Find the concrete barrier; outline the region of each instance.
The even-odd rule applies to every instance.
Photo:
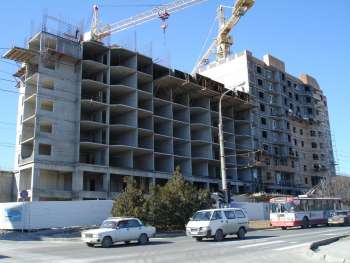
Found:
[[[98,225],[105,219],[111,215],[111,209],[113,204],[113,200],[88,200],[84,201],[70,201],[30,202],[0,203],[0,229],[13,230],[28,230],[54,228],[71,227],[80,227]]]

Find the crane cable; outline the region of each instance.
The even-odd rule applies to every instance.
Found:
[[[198,57],[196,61],[196,66],[199,63],[202,57],[202,55],[209,40],[209,38],[211,35],[215,25],[217,18],[217,16],[215,16],[214,20],[211,26],[205,41],[201,49]]]

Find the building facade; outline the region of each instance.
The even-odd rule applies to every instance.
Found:
[[[200,73],[215,80],[220,81],[227,87],[232,87],[244,81],[245,85],[239,89],[250,94],[254,107],[252,111],[253,119],[252,131],[254,148],[262,150],[261,155],[256,156],[258,190],[269,192],[276,192],[293,193],[302,192],[320,182],[323,178],[335,175],[335,165],[334,161],[327,104],[327,100],[315,79],[308,75],[303,75],[297,78],[286,72],[284,62],[270,55],[265,55],[263,60],[259,60],[248,51],[244,51],[223,61],[215,62],[201,68]]]
[[[323,178],[334,174],[334,164],[326,100],[314,79],[306,75],[298,79],[285,72],[284,63],[271,56],[264,57],[264,62],[255,58],[247,51],[229,58],[223,63],[211,63],[194,77],[178,70],[173,70],[153,62],[150,57],[116,46],[109,46],[93,41],[80,41],[78,35],[52,34],[42,31],[29,40],[26,48],[15,47],[6,53],[4,57],[23,63],[15,75],[20,81],[18,87],[20,93],[18,107],[17,129],[16,184],[18,193],[27,189],[31,201],[50,200],[112,199],[125,189],[125,178],[133,177],[141,189],[148,193],[151,186],[156,184],[163,185],[171,176],[178,165],[184,177],[198,187],[216,191],[221,188],[218,134],[218,106],[220,96],[225,90],[242,82],[247,84],[227,96],[223,99],[223,122],[227,176],[231,193],[243,193],[259,191],[291,193],[300,193],[316,184]]]
[[[20,81],[18,88],[20,93],[18,106],[17,133],[16,179],[18,191],[28,190],[32,201],[49,200],[112,199],[125,188],[125,179],[133,176],[140,188],[147,192],[152,184],[163,185],[171,176],[178,165],[186,179],[198,187],[216,191],[221,187],[218,135],[218,103],[220,95],[224,90],[224,86],[220,83],[200,75],[193,78],[188,74],[153,63],[151,58],[117,46],[107,46],[94,41],[81,42],[76,39],[40,32],[30,39],[26,48],[14,47],[4,57],[23,63],[16,75]],[[238,169],[241,159],[250,159],[249,153],[253,148],[251,137],[251,105],[249,96],[241,91],[224,97],[223,106],[223,116],[227,172],[231,191],[236,193],[251,191],[253,182],[253,172]],[[240,160],[235,153],[244,155]]]

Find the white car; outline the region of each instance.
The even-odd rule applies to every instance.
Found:
[[[144,226],[140,220],[136,218],[125,218],[119,217],[117,218],[109,218],[103,222],[99,229],[94,229],[88,230],[82,232],[82,241],[86,243],[90,247],[100,244],[105,248],[111,247],[115,242],[123,242],[128,243],[131,241],[138,241],[140,245],[148,243],[150,237],[154,237],[156,230],[153,226]]]
[[[194,238],[198,241],[200,241],[204,238],[211,238],[213,237],[215,241],[222,241],[226,235],[231,235],[235,234],[240,239],[244,239],[245,235],[247,232],[249,225],[249,221],[246,213],[242,209],[236,208],[221,208],[223,209],[218,209],[202,210],[195,213],[186,226],[186,235]]]

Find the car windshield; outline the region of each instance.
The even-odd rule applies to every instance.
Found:
[[[116,223],[113,221],[104,221],[100,227],[101,228],[114,228],[116,227]]]
[[[201,212],[196,212],[193,217],[192,220],[193,221],[209,221],[211,217],[212,212],[208,211],[199,211]]]
[[[275,213],[294,212],[298,207],[294,204],[290,202],[285,202],[287,203],[272,203],[271,206],[271,210],[274,214]]]

